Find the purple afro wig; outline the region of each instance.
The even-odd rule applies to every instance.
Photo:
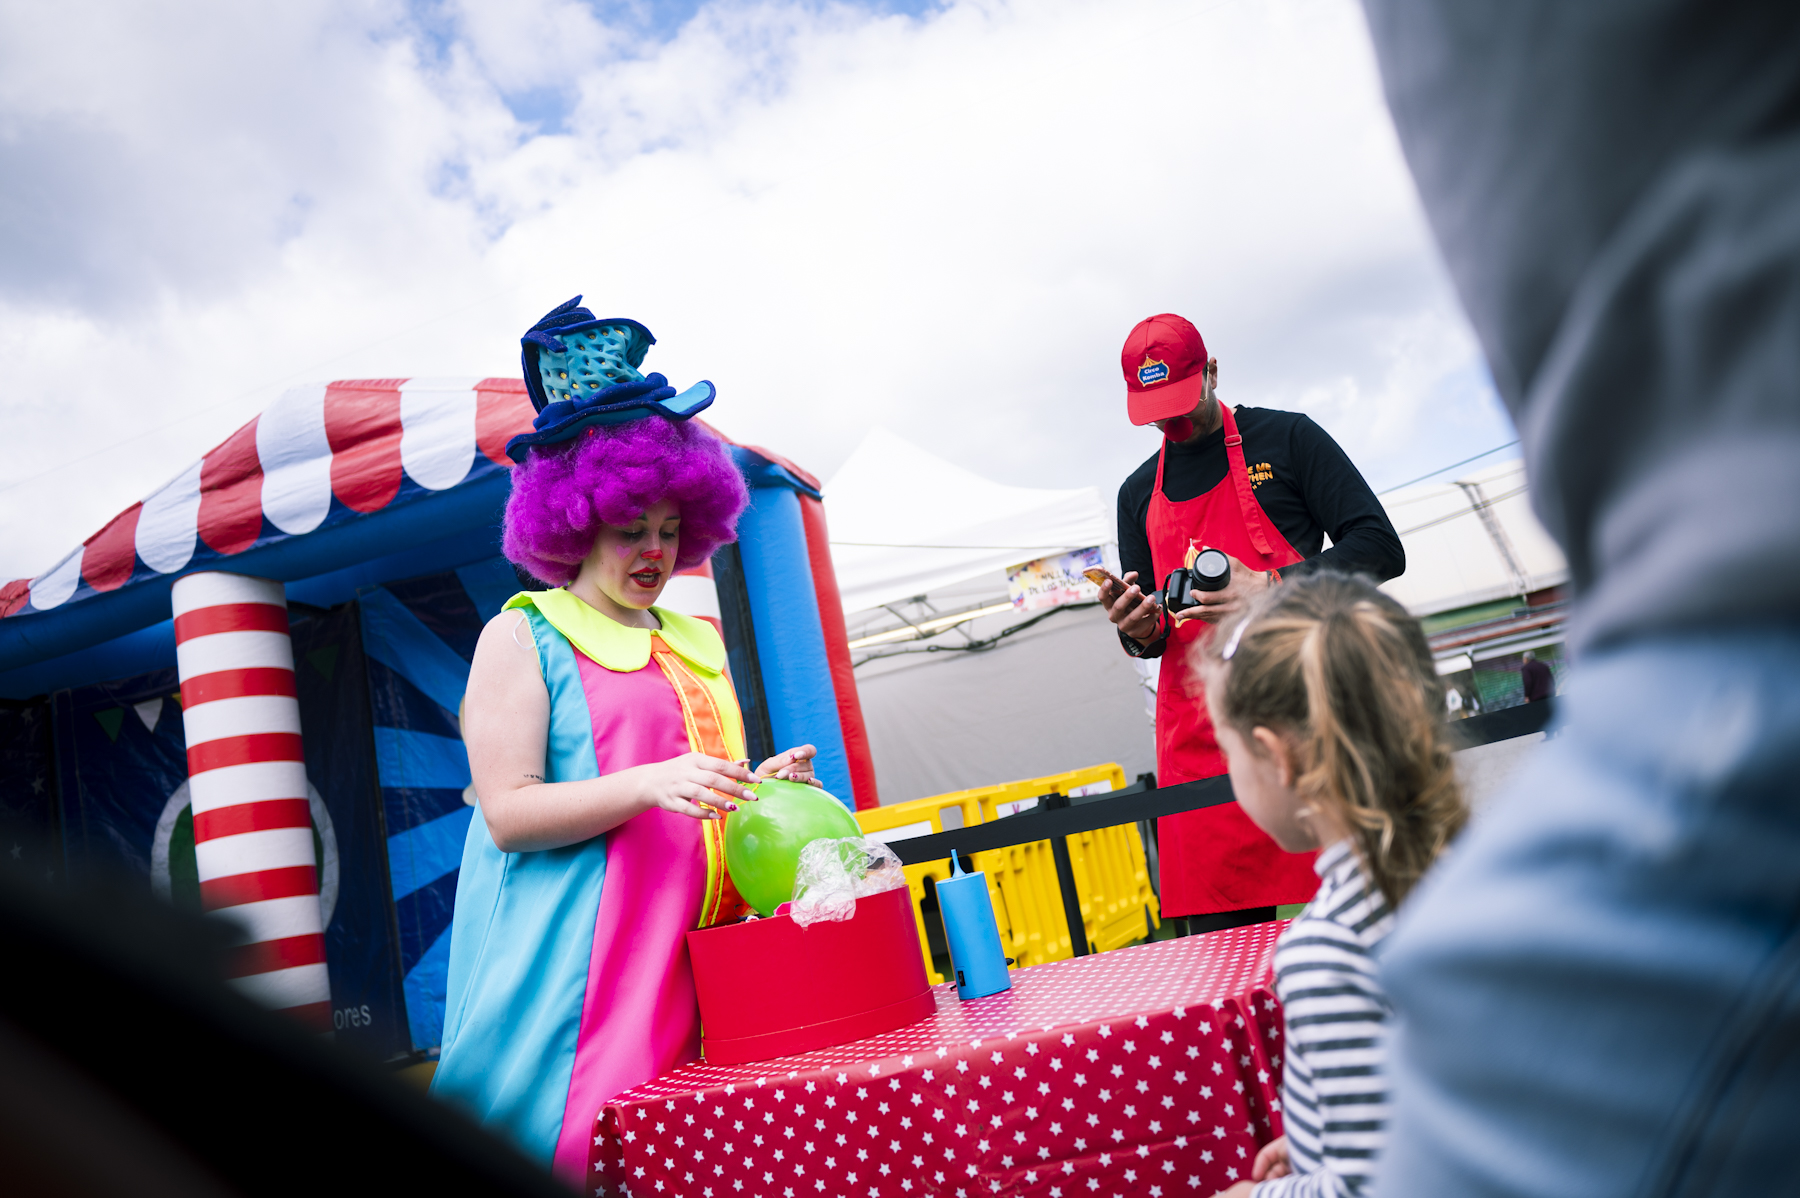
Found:
[[[573,582],[583,559],[591,552],[602,524],[627,525],[660,500],[673,500],[679,505],[681,524],[676,570],[691,568],[707,560],[720,545],[734,541],[736,520],[749,501],[745,484],[721,442],[696,421],[677,422],[654,416],[612,426],[591,426],[567,443],[533,449],[526,462],[513,470],[511,494],[505,511],[503,550],[506,557],[546,584],[561,586]]]

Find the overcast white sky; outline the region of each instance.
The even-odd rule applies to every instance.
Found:
[[[1307,411],[1337,437],[1380,489],[1513,438],[1436,258],[1386,115],[1359,11],[1350,0],[959,0],[909,5],[746,2],[595,4],[572,0],[58,2],[0,1],[0,479],[0,580],[33,575],[244,423],[289,385],[337,378],[514,374],[521,331],[576,292],[599,313],[639,318],[661,339],[645,364],[681,387],[707,376],[721,391],[709,420],[829,477],[870,427],[880,423],[976,472],[1015,485],[1115,487],[1156,441],[1125,421],[1118,351],[1132,323],[1162,310],[1193,318],[1219,362],[1228,401]]]

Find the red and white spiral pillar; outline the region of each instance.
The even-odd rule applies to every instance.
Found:
[[[209,571],[176,580],[172,594],[198,876],[203,908],[229,916],[244,929],[242,940],[231,952],[228,974],[245,994],[266,1006],[287,1010],[318,1031],[331,1031],[330,997],[309,797],[284,588],[279,582]]]

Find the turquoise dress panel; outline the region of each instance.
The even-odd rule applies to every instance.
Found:
[[[496,848],[478,808],[467,834],[454,907],[443,1041],[432,1091],[511,1137],[523,1151],[549,1168],[557,1144],[574,1064],[596,919],[606,872],[606,836],[551,850],[506,854]],[[590,712],[572,647],[534,608],[524,608],[551,701],[545,780],[550,783],[599,777]]]

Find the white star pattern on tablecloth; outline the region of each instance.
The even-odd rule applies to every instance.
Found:
[[[593,1159],[604,1197],[695,1192],[695,1174],[709,1173],[743,1198],[803,1198],[817,1194],[867,1194],[874,1198],[1032,1194],[1043,1196],[1164,1193],[1159,1178],[1206,1196],[1237,1181],[1258,1147],[1279,1133],[1281,1026],[1267,971],[1276,926],[1263,924],[1015,971],[1013,991],[963,1003],[949,986],[937,987],[938,1014],[919,1024],[856,1043],[776,1061],[726,1067],[696,1062],[619,1096],[598,1119]],[[724,1108],[734,1097],[754,1128]],[[715,1147],[732,1167],[707,1161]]]

